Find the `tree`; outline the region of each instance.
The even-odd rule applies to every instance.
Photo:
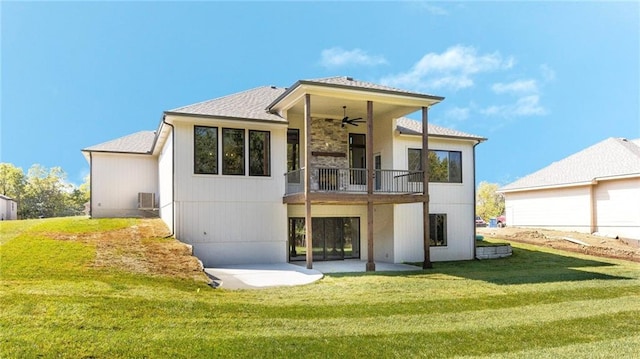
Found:
[[[25,188],[27,181],[22,169],[10,163],[0,163],[0,194],[7,196],[15,200],[18,205],[18,208],[20,208]]]
[[[79,186],[66,182],[66,173],[59,167],[46,168],[38,164],[34,164],[29,170],[26,176],[21,169],[10,163],[0,163],[0,194],[10,197],[18,202],[18,218],[58,217],[63,216],[80,215],[84,213],[85,203],[89,201],[90,194],[89,175],[85,179],[85,183]]]
[[[478,185],[476,196],[476,214],[485,219],[494,218],[503,214],[505,210],[505,204],[503,195],[497,192],[499,185],[495,183],[490,183],[483,181]]]

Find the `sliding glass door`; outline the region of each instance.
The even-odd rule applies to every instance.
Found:
[[[360,219],[357,217],[330,217],[326,218],[312,218],[313,242],[313,261],[338,260],[356,258],[360,258]],[[293,261],[306,259],[306,247],[304,218],[289,218],[289,259]]]

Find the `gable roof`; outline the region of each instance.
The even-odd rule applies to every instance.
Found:
[[[263,86],[234,94],[193,104],[170,110],[165,112],[165,114],[178,114],[237,119],[249,119],[275,122],[288,123],[285,119],[276,114],[271,113],[266,110],[267,105],[283,93],[285,89],[272,86]]]
[[[156,134],[156,131],[141,131],[136,133],[122,137],[83,149],[82,152],[112,152],[119,153],[142,154],[147,154],[151,153]]]
[[[302,85],[318,85],[327,87],[374,92],[386,94],[393,94],[405,96],[416,97],[432,100],[438,102],[444,100],[444,97],[432,95],[400,89],[375,83],[357,80],[351,77],[345,76],[334,76],[336,77],[331,77],[297,81],[271,102],[267,107],[269,111],[279,102],[292,92]]]
[[[376,90],[389,93],[398,93],[422,96],[426,96],[443,100],[445,97],[438,96],[401,89],[375,83],[358,80],[348,76],[334,76],[336,77],[318,78],[319,79],[301,80],[297,83],[312,83],[323,84],[336,87],[343,87],[356,88],[370,90]]]
[[[595,180],[604,179],[611,177],[634,175],[640,175],[640,139],[631,141],[623,138],[609,138],[561,160],[501,188],[499,192],[506,192],[560,186],[583,184],[589,183]]]
[[[448,128],[445,128],[428,122],[428,132],[429,136],[453,138],[461,138],[475,140],[481,142],[487,140],[486,138],[479,136]],[[396,128],[401,134],[414,135],[422,135],[422,123],[416,120],[410,119],[405,117],[397,118]]]

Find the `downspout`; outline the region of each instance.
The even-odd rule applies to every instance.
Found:
[[[476,146],[482,142],[478,141],[473,147],[473,205],[473,221],[469,223],[474,223],[473,248],[473,259],[476,259],[477,254],[476,247],[477,229],[475,219],[477,215],[476,209],[477,207],[476,203],[477,199],[476,198],[477,194],[476,177]]]
[[[163,115],[162,120],[162,124],[165,124],[171,127],[171,132],[172,154],[172,170],[171,179],[172,183],[171,190],[172,190],[171,197],[172,219],[171,233],[167,237],[167,238],[175,236],[175,212],[176,214],[175,207],[175,130],[174,126],[166,121],[166,115]]]

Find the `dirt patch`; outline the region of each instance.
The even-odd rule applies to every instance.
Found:
[[[68,234],[60,233],[48,233],[47,237],[58,240],[67,240],[78,241],[96,246],[96,258],[92,265],[98,268],[109,268],[125,270],[131,272],[208,282],[208,278],[204,273],[200,263],[196,257],[192,256],[190,247],[174,238],[165,238],[170,234],[165,224],[159,219],[140,219],[137,225],[122,229],[97,233]]]
[[[507,228],[488,228],[477,228],[477,233],[484,236],[525,243],[544,246],[553,248],[563,250],[597,256],[640,262],[640,247],[636,245],[636,241],[630,241],[575,232],[566,232],[541,229],[519,228],[505,227]]]

